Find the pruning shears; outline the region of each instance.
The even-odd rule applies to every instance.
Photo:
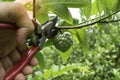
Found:
[[[54,17],[54,18],[49,21],[48,21],[42,25],[37,23],[38,22],[34,21],[33,22],[35,26],[35,30],[34,32],[35,38],[34,36],[35,40],[35,41],[32,42],[32,46],[24,53],[22,57],[16,65],[11,69],[10,69],[4,77],[3,80],[13,80],[18,73],[21,72],[21,71],[30,61],[34,56],[35,54],[36,53],[43,48],[44,44],[46,41],[48,39],[56,35],[55,25],[57,21],[57,17]],[[15,29],[15,27],[13,26],[16,26],[12,24],[8,24],[0,23],[0,28],[11,29]],[[7,27],[8,26],[10,27]]]

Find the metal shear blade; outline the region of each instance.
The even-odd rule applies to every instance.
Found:
[[[39,40],[39,46],[42,47],[43,47],[44,44],[47,38],[48,39],[51,35],[53,27],[54,28],[57,21],[57,17],[54,17],[54,18],[44,24],[41,29],[41,34],[42,36]]]

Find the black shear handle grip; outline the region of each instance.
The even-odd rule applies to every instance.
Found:
[[[17,74],[21,72],[23,68],[27,65],[34,56],[36,52],[37,52],[41,49],[40,48],[39,46],[33,46],[27,50],[22,57],[18,63],[11,69],[10,69],[9,73],[8,71],[7,73],[4,77],[3,80],[13,80]]]

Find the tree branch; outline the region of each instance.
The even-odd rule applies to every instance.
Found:
[[[74,29],[86,27],[97,23],[105,23],[104,20],[112,16],[113,15],[114,15],[120,11],[120,10],[118,10],[106,16],[104,16],[104,15],[97,18],[95,18],[91,20],[89,20],[85,22],[78,24],[80,25],[72,26],[56,26],[57,29]],[[109,22],[111,22],[110,20]],[[106,23],[108,23],[107,21]],[[118,19],[118,21],[119,21],[119,20]]]
[[[116,19],[118,20],[113,20],[105,21],[101,21],[98,23],[107,23],[118,22],[120,21],[120,19]]]

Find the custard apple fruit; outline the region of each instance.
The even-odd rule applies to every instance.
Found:
[[[72,45],[73,43],[73,38],[71,34],[72,33],[66,32],[62,33],[64,34],[59,34],[55,36],[53,42],[55,47],[59,50],[63,52],[67,51]]]

